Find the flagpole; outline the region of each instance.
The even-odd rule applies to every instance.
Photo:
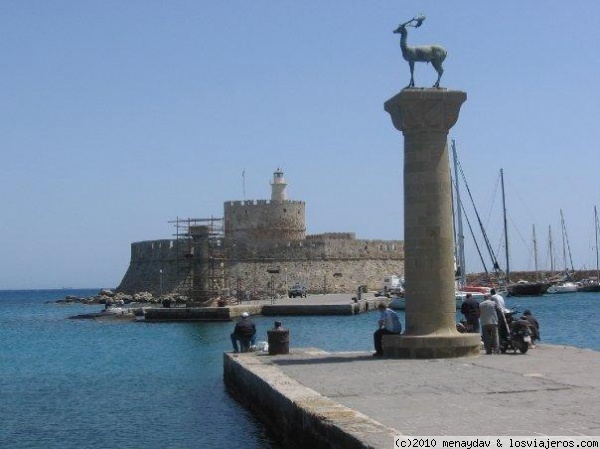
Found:
[[[245,202],[246,198],[246,194],[245,179],[245,169],[243,169],[242,174],[243,193],[243,199]]]

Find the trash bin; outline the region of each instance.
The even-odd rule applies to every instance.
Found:
[[[289,330],[282,327],[282,323],[276,320],[274,329],[267,331],[268,341],[269,355],[289,354]]]

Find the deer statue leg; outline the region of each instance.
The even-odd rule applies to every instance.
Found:
[[[410,78],[410,82],[408,86],[406,87],[414,87],[414,61],[409,61],[410,73],[411,77]]]
[[[442,73],[443,75],[444,70],[442,66],[442,63],[434,60],[433,59],[432,64],[437,73],[438,73],[438,77],[436,82],[433,87],[438,88],[439,88],[439,84],[441,79]]]

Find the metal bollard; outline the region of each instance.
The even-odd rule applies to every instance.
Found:
[[[276,321],[274,329],[267,331],[269,351],[269,355],[289,354],[289,330],[285,329],[280,321]]]

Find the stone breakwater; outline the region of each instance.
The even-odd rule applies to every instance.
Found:
[[[55,303],[62,304],[76,303],[81,304],[87,304],[91,305],[98,304],[121,305],[142,303],[152,305],[160,305],[168,302],[175,305],[178,304],[186,305],[190,302],[189,298],[181,295],[171,294],[159,296],[155,296],[149,292],[137,292],[133,294],[127,294],[120,292],[115,293],[111,290],[103,289],[96,295],[85,297],[81,297],[72,295],[68,295],[63,299],[56,300]]]

